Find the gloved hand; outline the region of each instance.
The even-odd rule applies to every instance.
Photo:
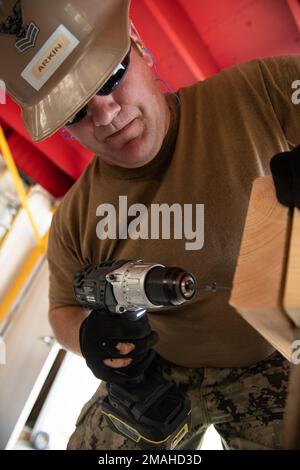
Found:
[[[129,318],[127,313],[123,314],[113,315],[103,309],[101,310],[93,310],[87,318],[82,323],[80,329],[80,343],[81,351],[85,359],[88,366],[96,377],[110,383],[120,383],[141,376],[142,374],[151,363],[155,353],[151,349],[158,340],[158,336],[156,332],[152,331],[146,314],[134,321]],[[114,368],[104,363],[104,359],[108,364],[110,359],[121,358],[126,358],[128,357],[132,358],[130,364],[124,367]],[[132,352],[124,355],[116,347],[118,343],[133,343],[135,347]]]
[[[300,209],[300,144],[292,150],[280,153],[273,157],[270,162],[270,167],[274,182],[277,198],[281,204],[289,207],[293,207],[295,206]]]

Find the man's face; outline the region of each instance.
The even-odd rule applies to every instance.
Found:
[[[149,67],[134,47],[132,47],[129,67],[122,81],[113,93],[107,96],[94,96],[88,104],[88,114],[79,122],[67,127],[68,131],[83,145],[96,154],[100,156],[102,160],[109,164],[127,168],[134,168],[142,166],[152,160],[159,151],[169,126],[169,110],[165,99],[150,71]]]

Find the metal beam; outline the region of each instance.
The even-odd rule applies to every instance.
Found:
[[[173,45],[189,69],[195,80],[195,81],[202,80],[218,72],[219,68],[199,33],[190,20],[184,9],[178,0],[144,0],[145,4],[159,25]]]
[[[290,9],[292,15],[297,25],[299,32],[300,30],[300,5],[299,0],[287,0],[288,5]]]

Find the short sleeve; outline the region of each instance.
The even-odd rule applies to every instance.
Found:
[[[79,304],[74,296],[73,287],[73,280],[75,273],[81,269],[82,265],[75,252],[63,239],[61,234],[57,228],[54,217],[50,230],[47,253],[47,257],[49,268],[49,300],[50,310],[56,307],[69,306],[78,306]]]

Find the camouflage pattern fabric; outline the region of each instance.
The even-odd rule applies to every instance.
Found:
[[[270,357],[254,365],[240,368],[203,368],[195,369],[176,366],[161,358],[160,359],[164,375],[171,378],[183,392],[189,396],[192,404],[192,433],[183,440],[178,449],[193,450],[199,449],[205,432],[212,423],[220,435],[225,449],[279,449],[281,445],[282,423],[286,397],[289,369],[289,363],[278,352],[274,352]],[[101,383],[95,394],[82,410],[76,424],[76,429],[69,441],[67,449],[127,450],[135,450],[139,449],[135,443],[113,432],[108,426],[101,412],[100,404],[106,393],[105,383]]]

